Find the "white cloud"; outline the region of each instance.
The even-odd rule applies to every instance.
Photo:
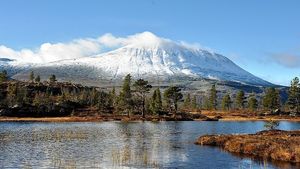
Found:
[[[60,60],[77,58],[100,52],[101,48],[101,44],[97,41],[94,39],[78,39],[67,43],[57,43],[53,44],[49,43],[45,43],[41,45],[36,49],[22,49],[18,51],[12,49],[5,46],[0,46],[0,58],[7,58],[16,60],[21,62],[40,63],[50,62]]]
[[[16,60],[20,62],[35,63],[44,63],[68,59],[72,59],[94,55],[103,52],[103,49],[109,48],[110,49],[127,45],[132,44],[146,45],[150,45],[167,42],[174,42],[164,38],[160,38],[150,32],[144,32],[124,37],[117,37],[109,33],[103,35],[97,38],[92,38],[76,39],[69,42],[63,43],[45,43],[41,44],[38,48],[34,49],[27,49],[15,50],[4,45],[0,45],[0,58],[7,58]],[[197,44],[190,44],[186,42],[175,42],[175,43],[191,48],[204,48]]]

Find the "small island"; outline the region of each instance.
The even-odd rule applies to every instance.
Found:
[[[199,139],[194,143],[200,145],[218,146],[227,151],[234,153],[250,155],[267,159],[297,163],[300,163],[300,130],[293,131],[273,130],[264,130],[266,131],[261,131],[254,134],[242,134],[236,135],[232,134],[226,135],[204,135],[198,138]]]

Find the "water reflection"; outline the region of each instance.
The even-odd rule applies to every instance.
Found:
[[[215,168],[295,168],[300,167],[285,163],[272,162],[255,159],[250,157],[234,155],[223,151],[218,148],[212,147],[194,145],[193,143],[198,136],[205,134],[236,133],[253,133],[263,129],[264,122],[160,122],[156,123],[146,122],[132,122],[128,123],[116,122],[104,122],[100,123],[0,123],[0,167],[5,168],[108,168]],[[285,129],[300,129],[300,123],[286,122],[280,122],[280,128]]]

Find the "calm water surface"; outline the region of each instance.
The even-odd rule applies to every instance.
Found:
[[[254,133],[263,129],[264,122],[155,122],[132,122],[128,123],[118,122],[78,123],[34,123],[6,122],[0,124],[0,168],[202,168],[206,169],[211,168],[215,169],[248,168],[298,168],[300,167],[289,163],[282,163],[253,159],[249,157],[242,157],[225,152],[218,148],[214,147],[194,145],[195,140],[201,135],[207,134],[246,133]],[[300,129],[300,123],[292,122],[281,122],[279,128],[287,130]]]

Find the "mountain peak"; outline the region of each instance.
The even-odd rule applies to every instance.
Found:
[[[128,46],[140,48],[158,48],[163,46],[164,44],[171,43],[171,41],[170,40],[159,37],[151,32],[147,31],[140,33],[130,37],[132,40],[130,44]]]
[[[81,78],[87,76],[93,79],[97,79],[104,78],[113,80],[122,78],[127,74],[131,74],[134,78],[163,79],[171,79],[174,77],[187,78],[185,77],[214,79],[238,82],[249,84],[262,85],[270,85],[270,83],[263,80],[242,69],[226,57],[219,54],[185,44],[175,41],[157,36],[151,32],[145,31],[147,32],[140,33],[127,37],[125,41],[121,47],[114,50],[96,55],[70,60],[64,60],[36,66],[35,72],[41,72],[45,69],[47,73],[51,72],[51,74],[59,74],[58,69],[63,72],[67,71],[66,74],[73,75],[80,72]]]

